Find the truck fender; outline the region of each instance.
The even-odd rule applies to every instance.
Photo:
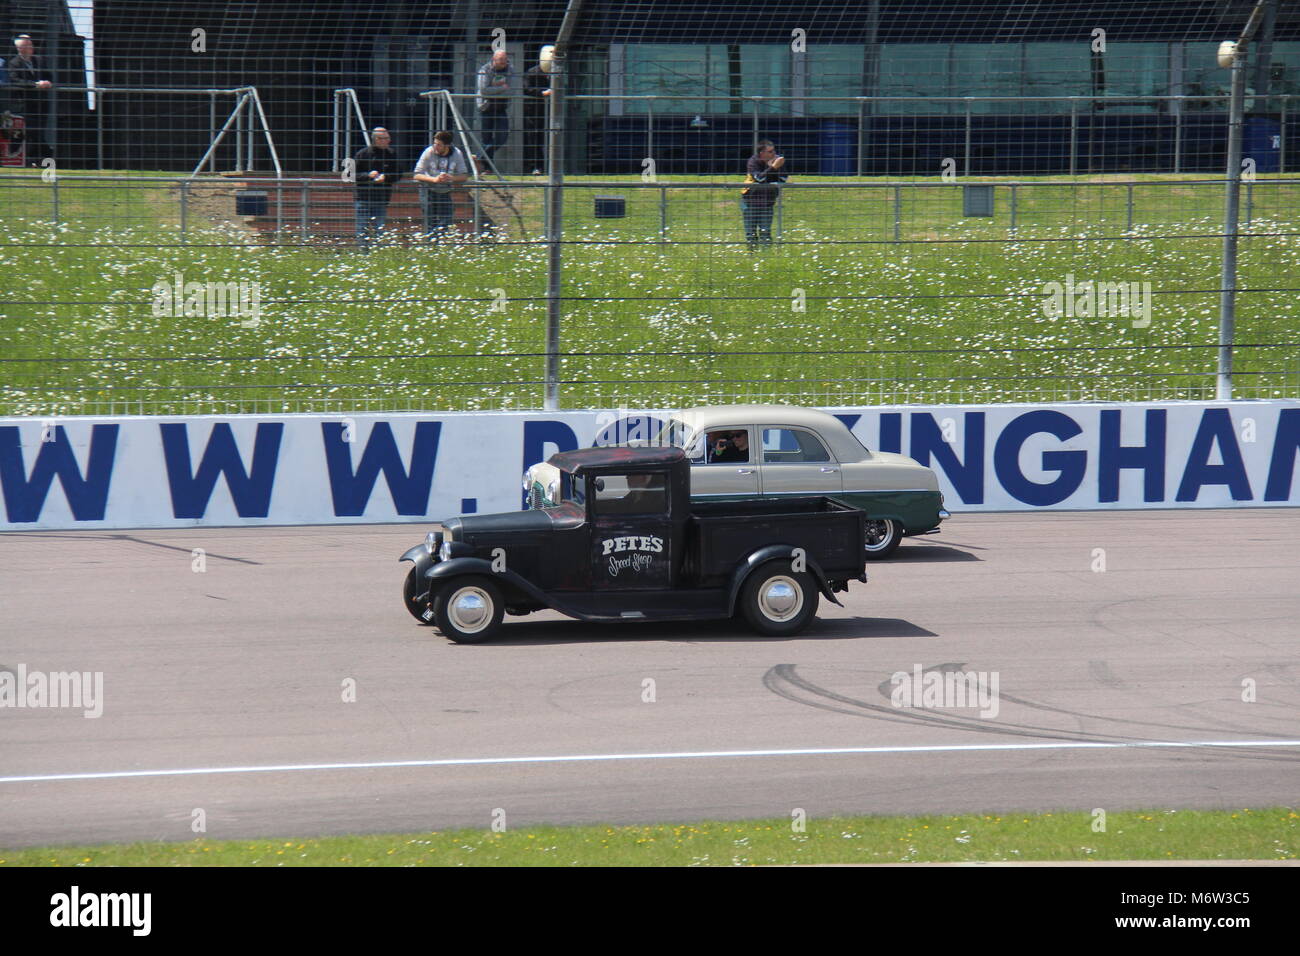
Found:
[[[783,559],[793,560],[795,546],[783,545],[768,545],[750,554],[743,563],[739,565],[733,573],[728,598],[728,613],[734,614],[736,601],[740,592],[749,576],[761,565],[770,561]],[[811,557],[805,557],[807,570],[814,578],[822,595],[837,606],[843,606],[835,596],[824,573]]]
[[[429,553],[426,547],[422,544],[412,548],[402,555],[399,561],[413,561],[416,580],[423,580],[427,578],[430,567],[437,563],[437,556]],[[424,600],[427,595],[427,588],[425,593],[416,595],[417,600]]]
[[[491,562],[482,558],[462,557],[437,562],[423,574],[429,581],[431,591],[435,583],[448,578],[470,575],[480,575],[507,584],[546,607],[553,606],[543,592],[525,578],[512,571],[493,571]]]

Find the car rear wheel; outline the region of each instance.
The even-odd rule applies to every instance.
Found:
[[[432,605],[435,623],[445,636],[458,643],[476,643],[489,639],[501,625],[505,609],[501,591],[495,583],[485,577],[457,578],[446,584],[437,592]]]
[[[423,593],[425,589],[417,574],[416,568],[412,567],[406,577],[403,587],[403,602],[409,613],[422,625],[433,624],[431,616],[427,617],[428,609],[428,602],[419,602],[415,600],[417,594]]]
[[[895,519],[867,519],[865,523],[866,541],[865,551],[868,560],[879,560],[889,556],[897,549],[903,536],[903,526]]]
[[[787,636],[800,632],[817,612],[819,593],[812,576],[806,572],[793,572],[787,562],[770,562],[752,573],[741,590],[740,610],[746,620],[758,633],[769,636]]]

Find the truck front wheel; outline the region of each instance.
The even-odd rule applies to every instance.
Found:
[[[752,573],[743,586],[740,598],[740,610],[747,621],[758,633],[768,636],[787,636],[800,632],[817,612],[819,593],[812,576],[806,572],[794,572],[786,562],[770,562]]]
[[[505,610],[501,592],[498,586],[488,578],[469,577],[455,579],[442,586],[436,594],[432,606],[436,625],[445,636],[458,643],[476,643],[488,639],[500,626]]]

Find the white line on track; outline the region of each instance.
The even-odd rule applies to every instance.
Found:
[[[689,759],[720,759],[762,757],[1009,751],[1110,749],[1277,747],[1300,747],[1300,740],[1261,740],[1257,741],[1146,741],[1124,742],[1060,742],[1027,744],[988,744],[791,749],[572,755],[434,759],[343,763],[216,767],[26,775],[0,777],[0,784],[36,782],[145,778],[223,774],[285,773],[311,771],[366,770],[494,765]]]

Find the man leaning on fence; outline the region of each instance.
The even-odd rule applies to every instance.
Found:
[[[467,165],[463,153],[452,144],[453,136],[449,131],[440,131],[434,135],[434,143],[423,152],[415,168],[413,178],[422,184],[422,202],[424,213],[424,230],[429,237],[437,239],[444,235],[453,222],[452,190],[454,185],[465,182],[469,178]]]
[[[781,183],[786,180],[785,157],[777,155],[774,144],[769,140],[760,140],[756,152],[747,162],[746,186],[740,194],[744,228],[748,245],[753,248],[760,244],[770,244],[772,240],[771,229],[775,205],[779,197]]]
[[[382,234],[387,218],[388,208],[393,188],[401,176],[398,154],[390,148],[391,135],[384,127],[376,127],[372,132],[370,144],[355,155],[355,181],[356,235],[358,246],[364,251],[368,251],[373,232],[375,238]]]

